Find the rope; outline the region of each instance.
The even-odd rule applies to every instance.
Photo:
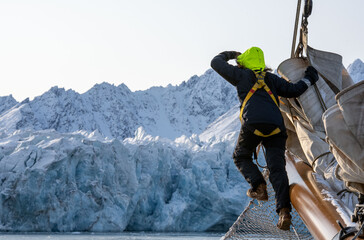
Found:
[[[293,37],[291,53],[291,58],[294,58],[295,54],[294,52],[296,43],[297,33],[298,27],[299,15],[301,7],[301,0],[298,0],[296,14],[295,24]]]
[[[313,169],[314,167],[314,166],[317,160],[322,157],[331,153],[330,151],[328,152],[326,152],[321,154],[314,159],[311,165],[312,167]]]
[[[315,91],[320,103],[323,110],[324,111],[328,110],[327,109],[327,107],[318,88],[316,84],[316,83],[312,86],[314,86]],[[310,58],[307,54],[307,58],[311,66],[312,66],[312,63]],[[323,76],[321,73],[320,76]]]
[[[364,224],[362,224],[359,230],[352,240],[355,240],[360,236],[364,235],[363,231],[364,229]]]
[[[345,192],[354,194],[355,195],[358,197],[359,197],[359,194],[357,192],[351,191],[347,189],[344,189],[340,190],[337,194],[337,196],[339,196],[343,193]]]
[[[307,45],[308,27],[307,29],[308,23],[308,18],[311,14],[312,10],[312,0],[306,0],[305,2],[304,11],[302,15],[300,33],[300,39],[295,52],[294,51],[294,47],[296,40],[296,33],[298,26],[298,18],[297,20],[300,11],[301,5],[301,0],[299,0],[297,7],[296,16],[295,30],[291,54],[291,58],[296,57],[302,56],[303,48],[307,49]]]
[[[255,158],[256,163],[260,168],[267,169],[267,166],[264,166],[260,165],[259,161],[258,163],[258,159],[257,157],[259,153],[260,149],[261,148],[263,152],[265,160],[266,158],[266,153],[264,148],[261,143],[257,146]]]
[[[335,94],[335,95],[339,93],[340,91],[334,84],[325,77],[322,73],[318,72],[319,76],[321,76],[321,77],[327,84],[330,88]]]
[[[296,52],[297,53],[293,54],[293,49],[292,47],[291,57],[298,57],[302,54],[303,48],[305,48],[307,52],[307,45],[308,27],[307,29],[308,23],[308,18],[311,14],[312,10],[312,0],[306,0],[305,3],[304,11],[302,15],[300,34],[300,41],[297,47]],[[325,112],[327,109],[327,107],[317,86],[314,83],[314,88],[317,96],[318,96],[321,106]],[[299,0],[297,8],[296,17],[296,19],[299,12],[301,5],[301,1]],[[297,31],[298,23],[297,19],[296,20],[295,31]],[[294,45],[296,40],[296,36],[294,36],[294,41],[293,39]],[[310,65],[312,65],[310,60],[308,56],[308,59],[310,63]]]
[[[291,222],[292,228],[298,240],[301,240],[297,231],[293,223],[292,224]]]
[[[316,84],[313,85],[316,93],[319,99],[321,106],[325,112],[327,109],[327,107],[318,88]]]

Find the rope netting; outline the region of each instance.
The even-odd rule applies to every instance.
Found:
[[[267,188],[269,199],[268,201],[263,201],[251,200],[248,206],[241,214],[222,239],[227,240],[254,239],[298,239],[303,240],[314,239],[309,232],[297,212],[293,209],[291,213],[292,217],[292,224],[289,231],[284,231],[277,228],[278,216],[275,209],[275,194],[271,184],[267,179]]]

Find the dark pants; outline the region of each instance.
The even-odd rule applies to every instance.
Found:
[[[235,164],[241,173],[254,190],[259,184],[266,183],[265,180],[257,166],[252,162],[252,155],[259,143],[262,143],[266,150],[266,161],[269,172],[269,179],[276,194],[276,209],[278,213],[281,208],[291,208],[289,193],[289,185],[287,173],[285,167],[285,145],[287,137],[285,130],[275,135],[268,137],[261,137],[254,134],[252,130],[256,128],[265,134],[269,133],[276,127],[272,125],[258,124],[253,126],[243,125],[240,132],[235,150],[233,156]]]

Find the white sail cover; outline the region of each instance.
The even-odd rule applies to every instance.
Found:
[[[329,109],[324,113],[323,118],[329,144],[331,149],[338,163],[340,168],[338,172],[340,177],[345,181],[346,185],[350,190],[364,193],[364,82],[362,81],[341,91],[336,97],[338,104]]]
[[[306,68],[310,65],[314,66],[319,72],[319,79],[315,86],[310,86],[307,91],[297,98],[287,99],[281,98],[281,110],[284,117],[288,132],[287,149],[304,161],[310,164],[316,172],[325,177],[327,181],[331,183],[334,190],[339,191],[346,186],[350,190],[364,193],[364,154],[363,150],[364,142],[364,84],[354,84],[343,65],[341,55],[317,50],[307,46],[307,58],[292,58],[282,62],[278,68],[278,73],[288,81],[296,82],[303,78]],[[333,175],[333,167],[335,170]]]

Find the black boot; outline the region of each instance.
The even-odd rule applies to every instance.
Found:
[[[254,191],[252,188],[247,191],[247,195],[252,198],[263,201],[267,201],[268,199],[267,188],[266,184],[261,183]]]
[[[277,226],[279,229],[284,230],[290,230],[291,220],[290,209],[288,208],[281,208],[279,212],[279,220]]]

